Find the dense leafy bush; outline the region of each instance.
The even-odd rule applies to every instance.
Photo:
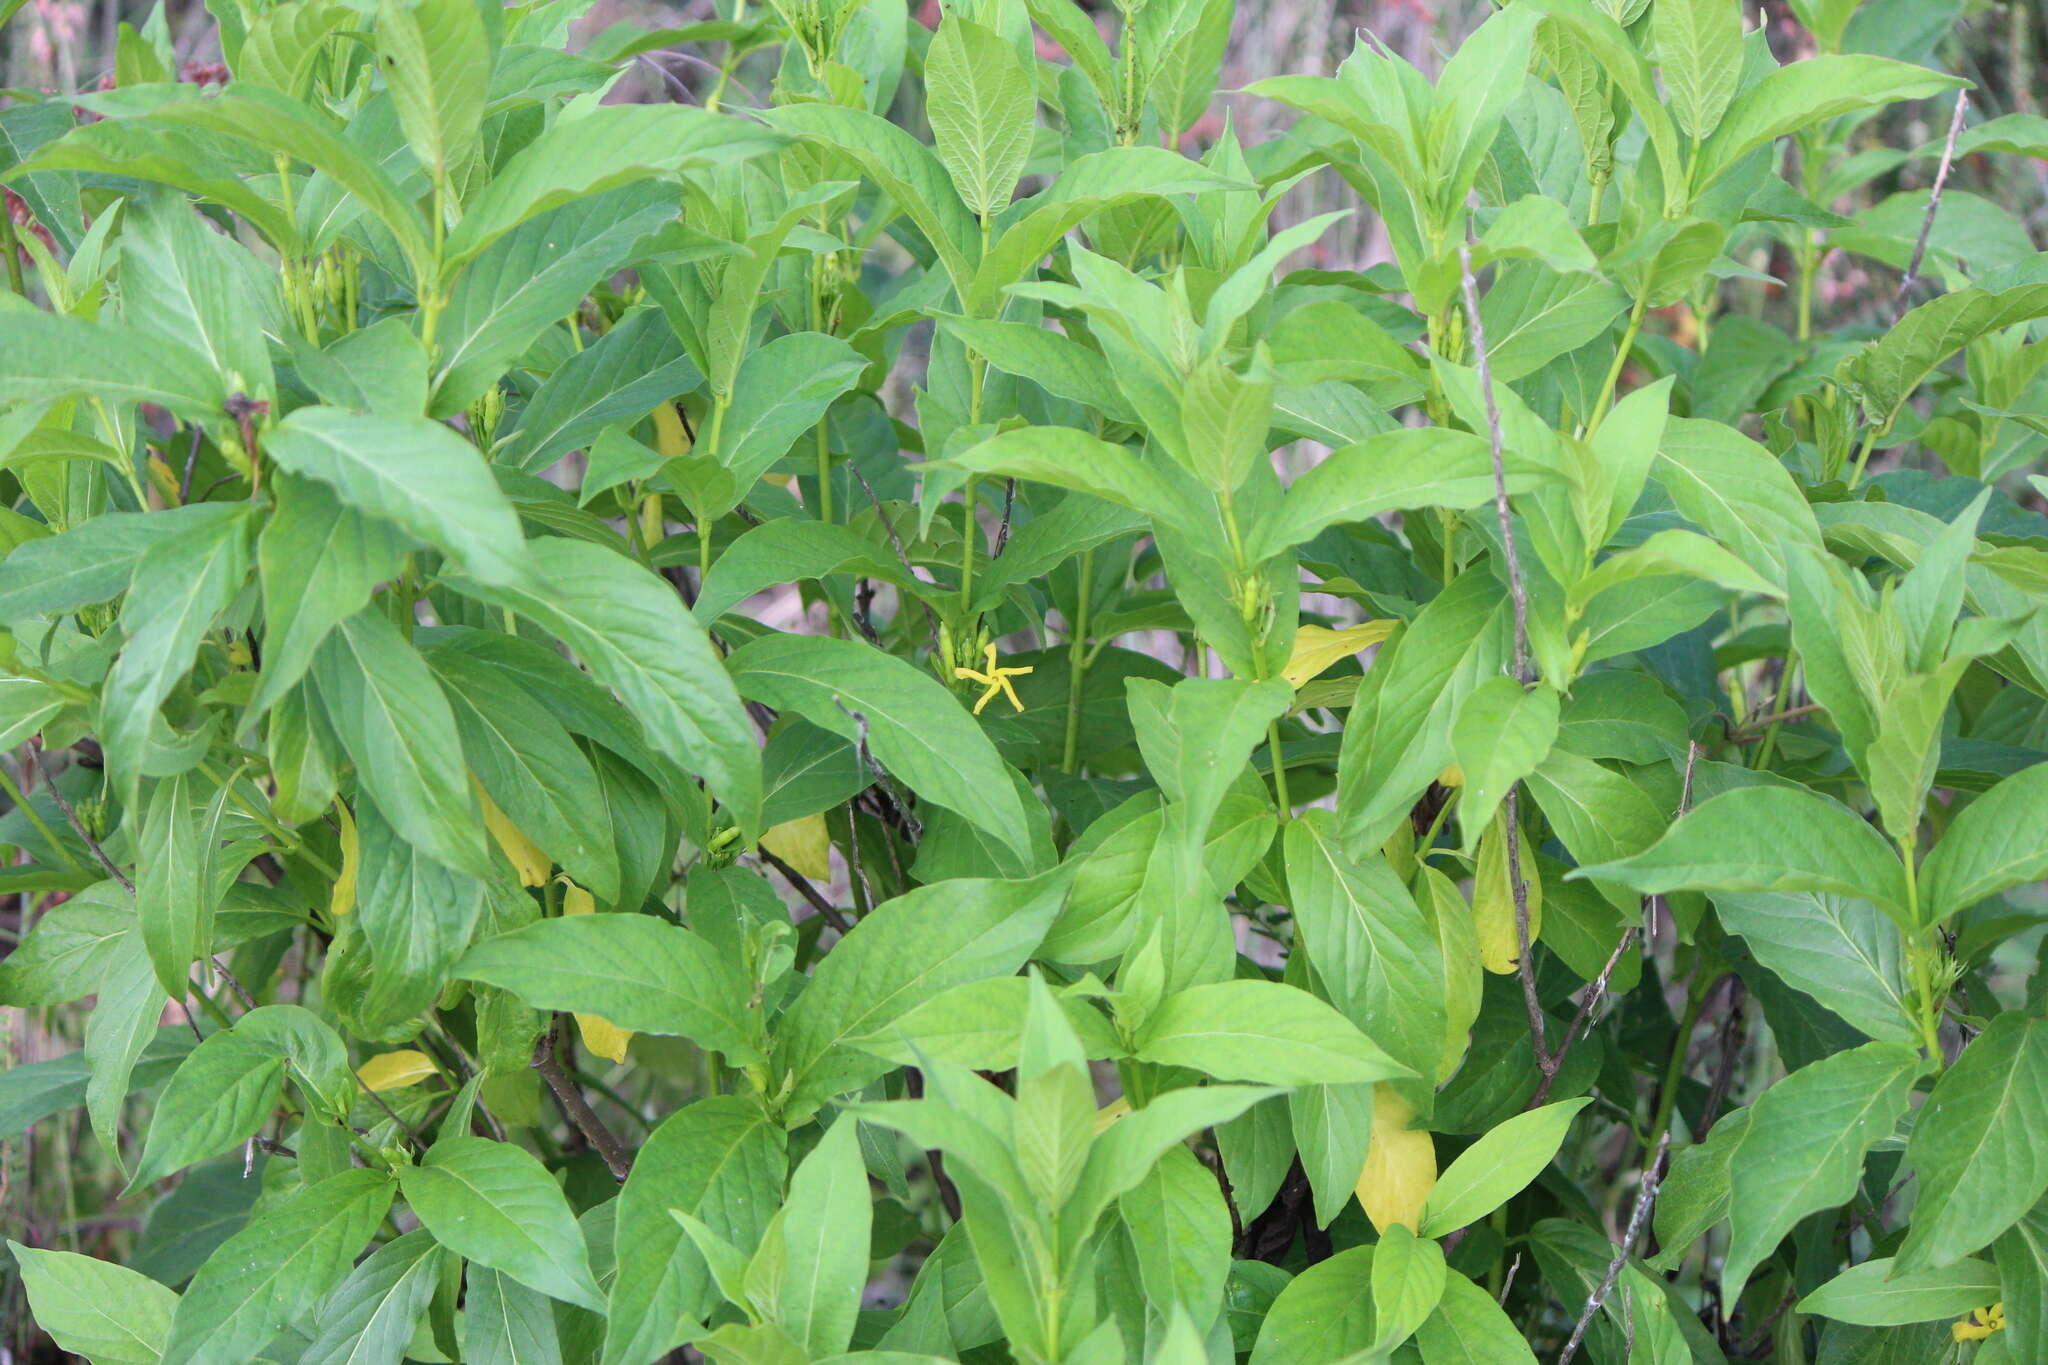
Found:
[[[124,34],[107,89],[0,110],[17,219],[0,315],[0,611],[13,925],[0,998],[40,1055],[0,1075],[15,1323],[101,1365],[273,1362],[941,1362],[1285,1364],[2048,1360],[2048,976],[2033,970],[2048,852],[2048,527],[2027,477],[2048,442],[2048,266],[2014,218],[1948,179],[2048,151],[2048,121],[1975,118],[1912,0],[1798,4],[1782,66],[1729,0],[1514,0],[1428,75],[1366,40],[1333,77],[1277,75],[1239,98],[1300,117],[1252,146],[1208,114],[1230,0],[1137,0],[1101,26],[1067,0],[961,0],[929,31],[896,0],[793,1],[676,31],[613,28],[569,52],[578,1],[219,4],[223,80],[183,84],[159,26]],[[1344,214],[1293,220],[1303,179],[1355,191],[1392,260],[1293,269]],[[662,105],[601,99],[634,58],[688,44],[705,55]],[[1830,252],[1863,271],[1863,298],[1819,295]]]

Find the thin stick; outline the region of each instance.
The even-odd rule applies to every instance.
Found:
[[[1604,997],[1609,979],[1623,956],[1634,942],[1639,927],[1631,924],[1623,933],[1597,977],[1582,999],[1553,1057],[1555,1066],[1545,1073],[1525,1108],[1534,1109],[1546,1101],[1567,1054],[1574,1044],[1598,1002]]]
[[[846,466],[864,490],[890,540],[907,577],[915,580],[916,576],[896,527],[885,512],[872,486],[855,463],[849,461]],[[921,596],[918,601],[926,616],[933,654],[939,653],[939,624],[933,609]]]
[[[564,1073],[556,1054],[556,1036],[562,1022],[558,1013],[550,1021],[535,1049],[531,1065],[547,1085],[565,1116],[597,1151],[615,1180],[623,1183],[632,1169],[632,1154],[606,1126],[577,1088]]]
[[[764,846],[756,850],[760,858],[779,873],[813,909],[823,919],[843,936],[851,932],[852,926],[843,915],[806,877]]]
[[[1568,1365],[1575,1355],[1593,1318],[1617,1282],[1647,1221],[1658,1191],[1670,1137],[1668,1128],[1660,1139],[1654,1157],[1644,1171],[1638,1195],[1621,1245],[1598,1286],[1587,1302],[1556,1364]]]
[[[181,506],[189,500],[191,486],[203,433],[202,427],[195,423],[192,428],[192,437],[178,486],[178,498]]]
[[[1894,325],[1906,309],[1906,303],[1917,281],[1945,184],[1951,168],[1956,143],[1962,127],[1968,105],[1967,92],[1959,90],[1939,165],[1913,253],[1893,304]]]
[[[1504,549],[1514,618],[1513,675],[1525,688],[1531,679],[1528,657],[1527,594],[1519,560],[1505,480],[1503,436],[1471,257],[1469,234],[1459,248],[1462,294],[1485,407],[1495,490],[1495,508]],[[1504,801],[1508,877],[1515,908],[1519,974],[1530,1031],[1532,1051],[1545,1079],[1555,1077],[1559,1060],[1547,1048],[1545,1022],[1533,968],[1528,889],[1520,864],[1518,785],[1509,789]]]
[[[30,752],[53,800],[71,827],[109,876],[133,896],[136,886],[111,860],[100,845],[86,829],[76,811],[61,791],[47,765],[41,749],[32,745]]]

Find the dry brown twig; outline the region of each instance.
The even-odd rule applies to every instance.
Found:
[[[1588,1300],[1558,1358],[1557,1365],[1568,1365],[1575,1355],[1593,1318],[1617,1283],[1648,1220],[1650,1210],[1654,1205],[1662,1176],[1663,1164],[1668,1152],[1670,1133],[1668,1127],[1661,1137],[1650,1163],[1645,1167],[1637,1198],[1621,1244],[1598,1286]]]
[[[1912,256],[1893,303],[1893,321],[1895,325],[1905,311],[1910,294],[1917,282],[1945,185],[1952,166],[1955,147],[1968,107],[1967,91],[1959,90],[1936,175]]]
[[[1485,408],[1495,488],[1494,503],[1503,545],[1513,611],[1513,675],[1525,688],[1532,679],[1528,658],[1528,604],[1505,482],[1503,434],[1472,264],[1468,221],[1467,238],[1459,247],[1461,290]],[[1534,1055],[1547,1087],[1557,1072],[1559,1060],[1548,1048],[1544,1015],[1534,976],[1528,891],[1520,863],[1518,784],[1510,787],[1503,802],[1506,831],[1506,861],[1516,920],[1518,967]]]

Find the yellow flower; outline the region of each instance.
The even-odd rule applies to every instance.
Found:
[[[979,715],[990,700],[1000,693],[1006,697],[1019,713],[1025,709],[1008,679],[1034,672],[1033,667],[998,667],[996,646],[992,643],[985,647],[986,671],[982,672],[963,667],[956,667],[955,678],[972,680],[984,686],[986,690],[973,707],[974,714]]]
[[[1952,1325],[1952,1339],[1958,1343],[1983,1340],[2006,1326],[2002,1302],[1972,1312],[1969,1316]]]

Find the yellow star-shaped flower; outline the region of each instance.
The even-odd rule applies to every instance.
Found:
[[[985,646],[986,672],[956,666],[955,678],[971,680],[982,685],[986,689],[973,708],[973,713],[979,715],[988,703],[999,693],[1007,698],[1019,713],[1025,709],[1009,680],[1013,677],[1033,673],[1033,667],[998,667],[996,646],[992,643]]]
[[[1984,1340],[1992,1334],[2005,1328],[2005,1316],[2002,1303],[1998,1303],[1985,1308],[1978,1309],[1952,1327],[1952,1339],[1958,1343]]]

